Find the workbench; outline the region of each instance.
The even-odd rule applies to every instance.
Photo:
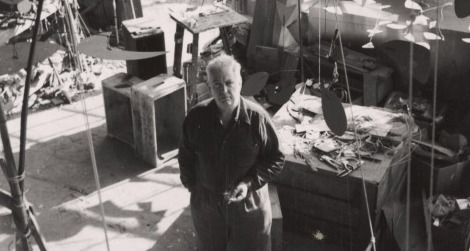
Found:
[[[402,190],[405,178],[407,158],[405,154],[407,149],[403,144],[398,146],[393,154],[375,154],[374,158],[380,160],[375,162],[363,160],[363,166],[344,177],[338,177],[337,172],[329,165],[321,161],[313,153],[308,166],[304,159],[299,158],[289,149],[292,138],[286,137],[281,128],[290,127],[294,128],[297,123],[288,111],[289,101],[283,105],[273,117],[273,121],[278,131],[281,147],[286,156],[286,161],[283,172],[275,181],[280,199],[285,227],[293,231],[305,234],[309,237],[321,241],[330,241],[345,247],[353,246],[354,250],[364,250],[370,239],[370,230],[364,193],[363,183],[366,191],[372,222],[372,228],[377,229],[379,222],[381,206],[388,201],[398,198],[399,194]],[[298,89],[292,96],[300,96]],[[375,109],[377,108],[362,107],[366,109]],[[348,115],[348,105],[345,109]],[[312,165],[318,170],[313,170]]]

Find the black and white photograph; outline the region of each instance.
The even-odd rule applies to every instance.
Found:
[[[0,251],[470,251],[470,0],[0,0]]]

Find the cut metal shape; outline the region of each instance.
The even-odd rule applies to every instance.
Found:
[[[115,47],[111,47],[108,42],[109,34],[101,34],[97,35],[94,35],[83,40],[78,46],[78,50],[86,55],[100,58],[104,59],[115,60],[137,60],[149,58],[164,55],[168,52],[164,51],[155,51],[149,52],[131,51],[125,50]]]
[[[0,75],[5,74],[9,74],[14,73],[21,69],[26,68],[27,63],[30,49],[32,43],[24,42],[17,43],[5,45],[0,47]],[[36,48],[34,57],[33,64],[44,60],[53,54],[53,53],[62,48],[59,44],[57,44],[46,42],[41,42],[37,41],[36,44]]]
[[[322,109],[325,121],[327,125],[333,133],[340,136],[343,135],[347,128],[347,120],[346,115],[344,109],[340,100],[336,95],[336,94],[325,88],[321,88],[321,97]]]
[[[454,3],[456,16],[460,18],[464,18],[470,15],[470,1],[466,0],[455,0],[455,5]]]
[[[264,88],[269,77],[269,74],[266,72],[259,72],[249,75],[247,79],[243,85],[241,90],[241,94],[244,96],[253,96],[260,93],[260,91]]]

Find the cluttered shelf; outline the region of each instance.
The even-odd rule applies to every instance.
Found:
[[[275,182],[278,189],[286,226],[296,231],[311,235],[320,231],[325,238],[337,242],[341,240],[361,248],[365,247],[370,238],[367,211],[369,206],[373,226],[378,227],[380,210],[388,201],[398,198],[406,176],[406,167],[409,159],[407,139],[411,132],[416,132],[416,127],[405,114],[390,112],[382,108],[342,104],[347,114],[348,129],[344,135],[336,136],[328,129],[322,114],[321,98],[310,95],[302,95],[299,88],[272,118],[278,131],[281,147],[286,156],[285,170]],[[364,188],[367,194],[368,208],[365,203]]]

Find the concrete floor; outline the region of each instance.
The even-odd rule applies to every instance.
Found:
[[[154,169],[134,156],[133,150],[128,146],[107,136],[102,93],[98,90],[95,96],[88,97],[85,101],[88,112],[86,118],[84,114],[82,101],[29,115],[27,141],[26,164],[26,197],[35,207],[39,224],[50,250],[66,251],[93,250],[106,250],[103,228],[86,133],[85,118],[89,120],[102,189],[102,196],[111,250],[195,250],[195,238],[190,213],[188,209],[189,195],[180,183],[177,162],[174,158],[158,169]],[[182,4],[163,4],[149,0],[142,0],[144,16],[154,16],[162,20],[162,27],[165,33],[167,50],[167,65],[173,65],[173,37],[175,26],[172,20],[168,17],[167,7],[182,8]],[[325,244],[306,239],[289,233],[284,233],[284,250],[339,250]],[[14,228],[10,212],[4,208],[0,208],[0,251],[13,250]],[[8,121],[8,127],[14,152],[18,153],[20,125],[19,118]],[[206,41],[218,33],[213,32],[201,33],[201,40]],[[9,190],[5,180],[0,174],[0,188]],[[191,39],[190,34],[185,34],[185,44]],[[190,54],[184,54],[184,60],[189,59]],[[122,67],[114,70],[125,71]]]

